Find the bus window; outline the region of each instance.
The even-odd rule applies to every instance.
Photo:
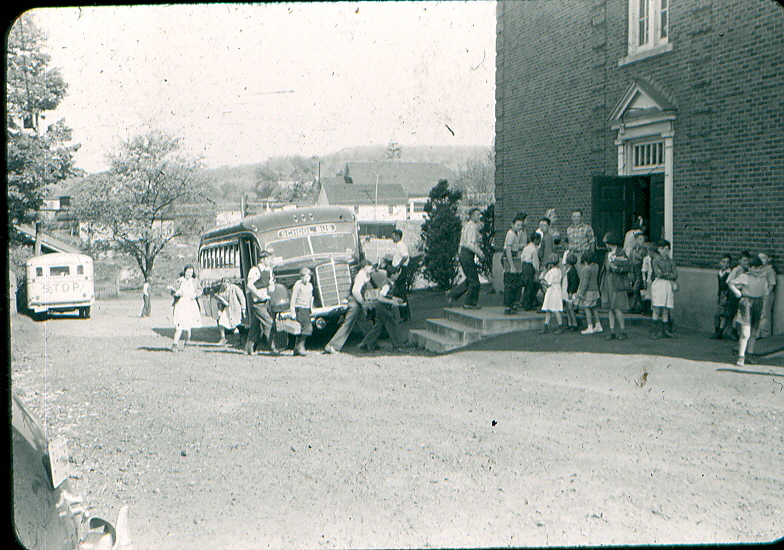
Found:
[[[300,238],[290,239],[288,240],[269,243],[266,248],[271,255],[280,257],[284,260],[305,256],[312,254],[307,236]]]
[[[50,276],[66,276],[70,274],[69,266],[51,266],[50,269]]]
[[[351,253],[355,248],[354,235],[347,233],[337,233],[339,234],[321,235],[315,235],[311,236],[312,246],[315,254],[335,253],[340,254]]]
[[[77,268],[77,275],[83,275],[84,273],[84,269],[83,265],[78,265]]]
[[[42,277],[43,275],[43,268],[41,267],[36,267],[36,276],[38,277]]]

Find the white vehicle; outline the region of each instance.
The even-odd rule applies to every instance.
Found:
[[[59,312],[78,311],[80,318],[89,318],[91,309],[95,299],[93,261],[91,257],[81,254],[54,253],[33,257],[26,262],[26,274],[27,308],[37,316],[45,315],[50,312]]]

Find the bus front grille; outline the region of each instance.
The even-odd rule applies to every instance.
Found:
[[[318,289],[318,293],[321,299],[321,307],[332,307],[342,305],[344,299],[349,295],[352,282],[350,269],[348,264],[342,263],[328,263],[320,265],[316,269],[316,278]]]

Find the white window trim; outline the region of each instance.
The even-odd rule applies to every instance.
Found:
[[[653,173],[664,173],[664,236],[674,248],[673,231],[673,161],[674,123],[675,119],[674,115],[661,114],[626,122],[622,121],[613,127],[618,131],[615,142],[617,148],[618,166],[618,175],[635,175]],[[664,166],[653,169],[635,170],[632,163],[633,146],[644,141],[664,141]]]
[[[649,12],[648,37],[648,43],[639,46],[638,12],[640,0],[628,0],[628,51],[627,56],[619,61],[619,66],[672,50],[672,45],[669,41],[669,35],[661,38],[661,0],[646,0]],[[668,2],[668,30],[671,17],[671,7]]]

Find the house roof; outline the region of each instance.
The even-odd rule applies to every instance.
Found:
[[[399,162],[368,162],[350,161],[345,163],[340,175],[348,179],[355,185],[375,185],[378,176],[379,188],[391,184],[400,184],[405,191],[408,197],[428,197],[431,189],[443,178],[453,182],[456,178],[456,174],[450,169],[439,163]]]
[[[66,242],[44,233],[40,233],[40,237],[42,250],[46,251],[64,253],[81,253],[80,249]],[[17,224],[15,227],[24,241],[30,244],[34,244],[36,239],[36,230],[34,226],[23,224]]]
[[[322,189],[326,195],[328,204],[333,205],[374,205],[376,201],[376,190],[378,204],[385,205],[393,205],[406,204],[409,196],[400,184],[379,184],[377,190],[374,182],[372,185],[339,183],[335,184],[322,184]]]

